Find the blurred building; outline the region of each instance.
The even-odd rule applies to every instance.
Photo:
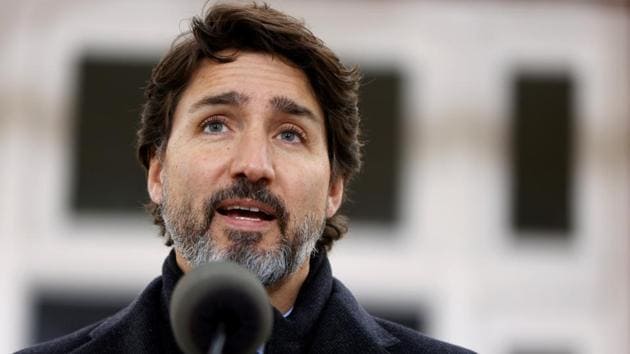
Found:
[[[350,204],[346,207],[353,220],[350,234],[332,251],[333,270],[372,312],[483,353],[630,353],[630,250],[628,217],[630,210],[629,138],[630,94],[630,8],[620,1],[374,1],[272,1],[273,5],[304,21],[349,63],[360,65],[365,72],[361,103],[367,140],[365,170],[352,187]],[[203,1],[26,1],[4,2],[0,20],[0,226],[3,250],[0,266],[3,300],[0,304],[0,352],[10,352],[31,343],[66,332],[117,310],[135,296],[159,271],[167,251],[141,207],[146,199],[143,172],[134,160],[133,139],[144,84],[152,67],[177,34],[187,29],[189,18],[201,11]]]

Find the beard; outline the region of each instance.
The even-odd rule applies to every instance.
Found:
[[[298,270],[314,251],[317,241],[322,234],[325,226],[324,214],[308,213],[298,220],[293,220],[281,199],[269,191],[264,184],[254,184],[243,178],[238,178],[232,186],[215,192],[203,205],[200,211],[195,213],[192,203],[192,198],[187,194],[179,204],[169,196],[166,179],[163,186],[163,201],[159,208],[166,230],[174,242],[174,246],[185,260],[194,268],[212,261],[229,261],[237,263],[255,274],[266,288],[272,286]],[[263,233],[234,230],[226,227],[223,231],[229,242],[224,248],[218,245],[216,238],[211,232],[211,223],[218,207],[226,199],[246,199],[247,198],[270,205],[274,209],[276,219],[280,232],[277,243],[270,249],[260,249],[258,245],[263,237]]]

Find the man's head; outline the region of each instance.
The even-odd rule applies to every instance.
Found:
[[[354,69],[346,69],[328,48],[298,21],[265,6],[241,6],[219,5],[211,8],[204,19],[193,19],[191,32],[182,36],[155,68],[145,93],[146,101],[138,134],[138,157],[148,172],[148,183],[151,200],[149,208],[170,244],[174,241],[177,250],[194,265],[216,259],[229,259],[263,269],[257,273],[271,285],[282,272],[262,277],[266,269],[282,268],[287,275],[309,255],[316,242],[328,248],[343,235],[347,228],[344,218],[338,213],[345,186],[360,167],[359,117],[357,108],[358,72]]]

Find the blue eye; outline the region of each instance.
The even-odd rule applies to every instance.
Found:
[[[203,125],[203,129],[204,133],[215,134],[222,133],[226,131],[227,131],[227,127],[225,123],[219,120],[212,120],[205,122]]]
[[[288,143],[292,144],[296,144],[303,143],[305,140],[305,136],[303,132],[296,127],[287,127],[278,134],[278,138]]]
[[[292,131],[285,131],[281,133],[280,134],[281,139],[291,142],[299,142],[300,138],[298,134]]]

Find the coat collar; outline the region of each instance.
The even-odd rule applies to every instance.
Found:
[[[399,340],[383,328],[361,307],[348,289],[340,282],[332,277],[331,267],[325,251],[320,249],[311,256],[310,270],[297,298],[292,313],[285,319],[279,311],[274,310],[274,321],[272,335],[267,344],[265,353],[307,352],[316,353],[349,352],[375,353],[386,352],[385,348],[397,344]],[[91,348],[96,348],[97,342],[116,342],[121,347],[107,346],[112,350],[135,348],[137,353],[152,352],[178,352],[170,327],[169,310],[170,299],[176,283],[183,275],[176,263],[174,251],[164,261],[162,277],[153,281],[133,303],[92,330],[90,334],[93,340]]]
[[[383,328],[363,309],[345,286],[333,277],[330,264],[325,251],[320,249],[311,256],[309,275],[302,286],[291,315],[284,319],[279,311],[275,311],[273,333],[267,345],[268,352],[305,352],[320,353],[343,352],[360,352],[369,353],[378,352],[377,347],[384,353],[384,348],[397,344],[398,340]]]

